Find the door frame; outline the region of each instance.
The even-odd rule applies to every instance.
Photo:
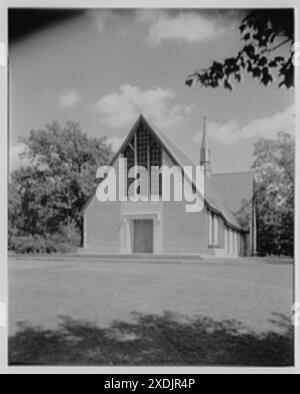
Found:
[[[154,252],[154,220],[152,219],[134,219],[131,221],[132,227],[132,253],[137,254],[153,254]],[[151,251],[144,251],[138,252],[136,251],[137,247],[136,236],[137,238],[137,229],[136,227],[137,223],[146,223],[150,226],[151,232],[151,244],[147,245]]]
[[[138,212],[134,213],[125,213],[122,218],[121,227],[121,252],[124,254],[135,254],[133,249],[134,245],[133,236],[134,236],[133,225],[134,220],[153,220],[153,254],[158,254],[162,253],[162,223],[161,216],[160,212],[155,212],[143,213]]]

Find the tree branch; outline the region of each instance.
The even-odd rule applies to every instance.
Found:
[[[267,53],[273,52],[273,51],[278,49],[287,43],[291,41],[291,39],[289,38],[279,44],[272,48],[266,49],[261,52],[264,53],[262,54]]]

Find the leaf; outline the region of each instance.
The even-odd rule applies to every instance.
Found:
[[[264,56],[265,57],[261,57],[258,63],[259,66],[265,66],[266,65],[268,61],[266,57]]]
[[[269,67],[270,67],[272,68],[277,67],[277,62],[274,60],[269,63]]]
[[[258,68],[254,68],[252,72],[253,73],[253,77],[255,78],[259,77],[258,78],[261,76],[261,72],[260,68],[256,67]]]
[[[231,91],[233,91],[233,89],[232,85],[229,81],[229,80],[226,79],[224,83],[224,87],[227,89]]]
[[[293,10],[267,10],[256,9],[258,10],[247,11],[246,16],[243,18],[239,28],[242,40],[246,42],[242,48],[238,51],[238,54],[221,62],[213,62],[211,66],[198,76],[197,82],[206,87],[216,87],[224,78],[228,80],[232,76],[239,73],[242,69],[254,75],[254,78],[263,78],[263,83],[267,86],[274,77],[262,75],[262,70],[255,69],[267,66],[270,68],[274,68],[285,65],[290,61],[291,54],[289,53],[283,56],[276,56],[272,61],[265,55],[266,51],[281,54],[279,47],[280,45],[274,46],[279,38],[285,37],[284,43],[294,43],[294,35]],[[287,77],[285,70],[278,70],[276,77],[283,78],[283,82],[280,86],[284,85],[290,87],[294,87],[294,78],[293,73],[289,72]],[[230,90],[229,85],[225,88]],[[250,40],[254,40],[252,44]]]
[[[237,73],[234,75],[236,80],[239,82],[241,82],[241,74],[239,73]]]
[[[216,70],[215,71],[219,72],[223,70],[223,66],[222,63],[215,61],[214,61],[212,65],[212,68]]]
[[[263,78],[262,76],[261,82],[266,86],[268,86],[272,81],[273,83],[273,76],[271,74],[267,73],[263,73]]]
[[[248,56],[248,57],[252,58],[255,54],[255,49],[253,45],[251,44],[246,46],[245,46],[244,50],[245,52]]]
[[[247,24],[242,24],[239,29],[240,29],[240,31],[242,34],[245,30],[247,26],[245,25]]]
[[[236,65],[237,61],[237,59],[233,57],[229,58],[225,60],[225,64],[230,67],[232,67]]]
[[[188,78],[185,83],[187,86],[191,88],[193,86],[194,82],[194,78]]]

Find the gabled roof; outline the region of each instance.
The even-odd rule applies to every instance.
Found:
[[[235,217],[225,203],[216,189],[214,185],[213,180],[208,177],[205,180],[205,199],[209,206],[218,213],[222,215],[226,222],[236,228],[241,229],[241,227]],[[160,138],[163,143],[163,145],[168,147],[173,155],[176,159],[177,163],[182,167],[187,166],[196,166],[173,142],[169,140],[167,136],[149,122],[147,122]]]
[[[113,166],[132,138],[134,134],[142,123],[146,125],[149,130],[158,141],[162,147],[162,148],[169,156],[174,163],[182,168],[186,166],[196,166],[172,141],[171,141],[155,126],[145,119],[143,115],[141,115],[124,141],[119,150],[113,158],[109,165]],[[237,220],[221,197],[219,193],[214,186],[212,177],[211,179],[207,177],[205,180],[205,201],[209,208],[222,216],[226,223],[230,226],[241,231],[244,231],[239,224]],[[89,198],[82,211],[84,212],[96,193],[96,188]]]

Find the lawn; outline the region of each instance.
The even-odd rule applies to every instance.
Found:
[[[197,365],[289,366],[293,364],[293,340],[291,320],[293,265],[284,263],[272,264],[268,261],[252,260],[209,260],[203,264],[164,264],[129,262],[108,263],[85,260],[77,261],[48,261],[36,259],[10,258],[9,267],[10,301],[9,316],[10,322],[9,359],[11,365]]]

